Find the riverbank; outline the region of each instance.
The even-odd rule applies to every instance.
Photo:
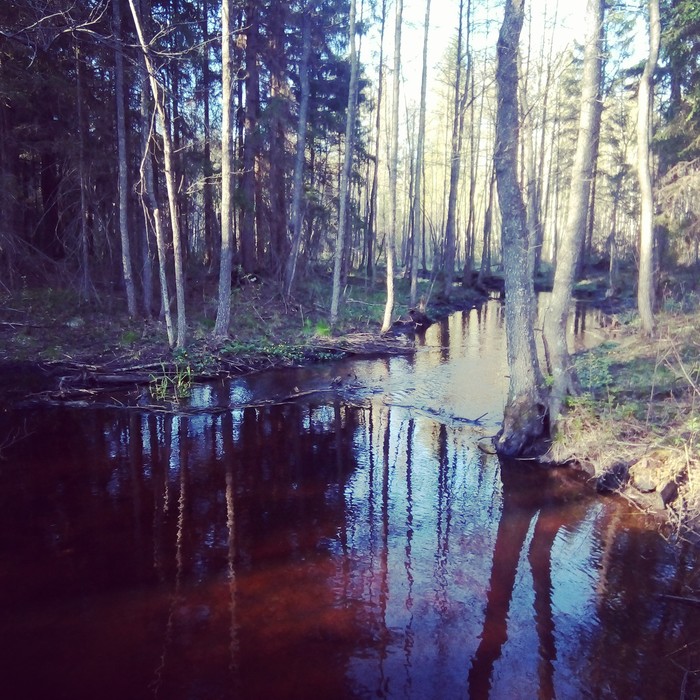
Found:
[[[408,298],[407,281],[398,280],[395,333],[379,335],[385,293],[380,283],[373,288],[363,279],[350,279],[337,328],[328,326],[329,281],[320,279],[303,287],[292,301],[284,300],[275,286],[264,282],[234,288],[232,303],[234,313],[230,337],[222,341],[211,338],[216,309],[207,291],[189,305],[190,341],[185,348],[173,351],[168,346],[163,322],[129,318],[109,302],[85,304],[52,289],[25,289],[0,301],[0,374],[12,379],[13,391],[6,391],[3,402],[11,403],[31,393],[35,401],[87,402],[114,388],[135,387],[161,401],[185,397],[195,381],[333,359],[351,355],[364,357],[415,352],[410,309],[401,301]],[[664,512],[676,527],[700,530],[700,458],[697,451],[700,422],[695,414],[700,392],[700,314],[697,303],[684,303],[658,317],[658,333],[654,339],[641,336],[634,313],[622,306],[608,316],[601,345],[576,357],[583,392],[570,401],[545,462],[576,465],[594,478],[600,491],[617,491],[647,511]],[[458,287],[449,303],[433,297],[426,310],[434,320],[481,303],[484,296]],[[28,366],[41,369],[17,391],[16,376]],[[424,280],[419,293],[430,300],[432,288]]]
[[[560,421],[551,447],[545,459],[558,464],[570,464],[583,469],[594,478],[599,492],[617,492],[647,512],[665,513],[676,536],[700,531],[700,326],[700,313],[696,304],[687,304],[657,315],[657,331],[654,337],[645,337],[640,332],[637,316],[630,312],[611,317],[609,326],[604,330],[605,340],[599,346],[576,356],[576,365],[583,393],[570,399],[567,411]]]
[[[78,400],[86,398],[100,386],[147,386],[157,398],[181,397],[191,382],[281,367],[312,363],[351,355],[364,357],[415,352],[411,333],[416,327],[408,306],[408,280],[396,280],[395,331],[382,336],[379,332],[384,308],[385,291],[381,283],[372,286],[362,278],[349,279],[336,328],[329,327],[330,280],[320,277],[301,286],[292,300],[284,299],[275,283],[263,281],[240,285],[232,290],[232,322],[228,339],[215,339],[212,335],[216,313],[215,290],[210,281],[201,279],[188,300],[188,342],[184,348],[170,349],[163,321],[128,317],[112,295],[102,294],[99,302],[82,303],[70,293],[52,288],[26,288],[0,299],[0,362],[14,374],[18,366],[40,366],[44,375],[56,385],[43,395],[51,400]],[[450,302],[437,298],[428,280],[419,282],[419,296],[429,300],[428,314],[437,320],[458,309],[472,308],[484,300],[483,294],[457,287]]]

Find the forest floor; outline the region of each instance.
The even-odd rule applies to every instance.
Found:
[[[380,337],[379,329],[384,307],[384,286],[369,287],[364,279],[349,279],[337,328],[328,326],[329,280],[318,278],[300,288],[293,301],[285,301],[276,286],[269,283],[249,284],[233,289],[231,336],[225,341],[214,341],[212,334],[216,310],[214,289],[195,284],[188,302],[189,341],[185,349],[171,351],[162,321],[128,318],[113,297],[105,294],[101,303],[79,304],[74,295],[51,288],[28,288],[0,297],[0,390],[17,385],[15,375],[28,366],[40,366],[44,376],[61,377],[61,385],[43,395],[60,401],[88,399],[99,385],[141,384],[153,393],[183,393],[194,378],[205,378],[308,363],[350,355],[364,356],[412,353],[414,346],[409,332],[413,326],[405,301],[408,297],[407,280],[397,281],[396,332]],[[700,355],[700,301],[694,291],[677,295],[678,301],[668,301],[653,338],[642,336],[634,311],[621,311],[611,317],[602,344],[575,357],[583,392],[570,400],[545,461],[577,465],[597,480],[599,491],[616,490],[647,511],[664,511],[679,531],[687,528],[700,532]],[[458,287],[449,303],[441,301],[428,281],[422,281],[419,294],[429,299],[428,314],[436,320],[454,310],[477,306],[484,296]],[[21,397],[9,391],[0,391],[5,405]]]

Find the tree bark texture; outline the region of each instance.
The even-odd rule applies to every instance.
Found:
[[[524,0],[506,0],[504,18],[498,38],[496,79],[497,89],[496,144],[494,159],[499,199],[502,216],[502,233],[506,295],[505,312],[508,362],[510,374],[509,388],[502,429],[496,439],[496,448],[499,455],[512,457],[525,454],[535,441],[544,436],[546,413],[543,397],[541,376],[536,351],[534,333],[534,287],[528,260],[530,255],[524,203],[518,180],[517,162],[519,127],[517,55],[524,14]]]
[[[604,4],[603,0],[588,0],[580,114],[576,149],[571,178],[567,219],[559,241],[553,288],[544,324],[544,335],[552,383],[549,402],[550,422],[556,421],[567,394],[577,393],[576,373],[567,348],[567,326],[575,274],[585,237],[587,220],[602,112],[601,100]]]
[[[148,242],[149,234],[149,213],[152,218],[152,223],[155,234],[158,265],[159,285],[169,346],[173,347],[176,341],[169,301],[169,294],[166,261],[166,244],[163,232],[160,208],[155,192],[154,177],[150,146],[152,138],[152,124],[153,120],[150,115],[148,95],[150,88],[148,82],[148,75],[144,65],[142,69],[141,102],[142,144],[143,154],[141,164],[141,176],[143,197],[145,201],[144,208],[144,270],[150,267],[150,254]],[[150,297],[150,291],[145,284],[150,277],[150,272],[144,278],[144,304]],[[147,307],[150,316],[152,308],[149,301]]]
[[[121,0],[113,0],[112,4],[113,14],[113,29],[115,37],[115,79],[118,167],[119,224],[120,232],[122,271],[127,299],[128,314],[133,317],[137,314],[135,287],[133,278],[128,219],[128,170],[126,140],[124,65],[122,41]]]
[[[231,281],[233,244],[232,225],[233,221],[232,200],[232,168],[233,154],[232,131],[232,78],[230,12],[230,0],[221,0],[221,18],[222,106],[221,141],[221,242],[217,316],[213,334],[218,337],[226,337],[229,329],[231,310]]]
[[[303,218],[302,204],[303,200],[305,155],[310,91],[309,66],[311,54],[311,22],[310,9],[305,3],[302,19],[302,52],[299,70],[300,78],[300,99],[298,116],[296,154],[293,181],[293,193],[291,215],[293,234],[290,254],[287,262],[285,274],[285,293],[288,298],[292,294],[301,242]]]
[[[400,84],[401,54],[401,40],[403,13],[403,0],[396,0],[396,11],[394,41],[394,52],[392,92],[392,137],[389,161],[389,178],[390,218],[389,229],[386,235],[386,286],[387,294],[381,332],[385,333],[391,328],[394,305],[394,280],[395,246],[397,222],[397,187],[398,153],[399,106]]]
[[[417,138],[412,212],[413,220],[413,242],[411,264],[411,279],[409,303],[411,307],[416,307],[417,301],[417,284],[419,261],[419,250],[418,243],[422,229],[421,220],[424,205],[423,198],[424,187],[422,179],[424,162],[427,80],[428,46],[431,0],[426,0],[426,9],[424,23],[423,53],[418,132]]]
[[[354,131],[357,108],[357,100],[358,64],[355,40],[356,26],[356,0],[351,0],[350,11],[349,35],[351,73],[350,80],[345,135],[345,150],[339,188],[339,212],[334,264],[332,298],[330,318],[331,327],[337,323],[339,310],[341,279],[346,234],[347,218],[347,208],[349,201],[350,175],[353,157]]]
[[[244,122],[243,169],[241,181],[241,201],[242,215],[240,235],[240,251],[241,264],[245,272],[253,272],[256,265],[256,250],[255,246],[256,226],[256,162],[258,158],[259,142],[258,126],[259,98],[259,69],[258,65],[259,25],[259,15],[258,0],[250,0],[246,5],[245,56],[246,76],[245,80],[246,98]]]
[[[653,261],[654,237],[652,174],[650,160],[651,120],[653,100],[653,78],[658,59],[660,43],[660,23],[659,0],[649,0],[649,53],[639,85],[637,133],[638,155],[638,175],[640,188],[641,202],[638,291],[637,300],[643,333],[652,334],[655,328],[655,323],[653,310],[654,306]]]
[[[162,90],[158,82],[143,31],[139,15],[133,0],[129,0],[131,10],[141,49],[143,54],[150,85],[162,131],[163,163],[166,185],[173,242],[173,251],[175,274],[177,318],[177,330],[176,347],[184,347],[186,339],[185,286],[184,280],[182,250],[182,245],[177,206],[177,192],[174,174],[174,161],[173,157],[169,123],[167,118]],[[169,303],[169,299],[164,299],[165,304]]]
[[[445,254],[443,294],[448,299],[451,293],[454,274],[456,247],[456,229],[457,195],[459,186],[463,130],[469,79],[469,75],[462,85],[463,6],[464,2],[460,0],[459,5],[459,14],[456,65],[454,88],[453,115],[451,142],[451,153],[447,219],[445,229]]]

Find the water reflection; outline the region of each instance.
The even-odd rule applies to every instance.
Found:
[[[687,607],[660,594],[686,595],[700,586],[697,551],[671,547],[622,504],[598,499],[564,473],[543,471],[521,463],[503,465],[477,448],[485,430],[451,420],[454,414],[478,414],[502,402],[502,344],[498,306],[459,315],[429,333],[418,356],[353,365],[365,388],[362,401],[348,400],[342,393],[310,395],[313,400],[270,406],[247,407],[233,397],[285,396],[299,373],[212,386],[198,400],[232,404],[226,410],[190,415],[100,410],[52,410],[28,416],[41,437],[12,445],[0,467],[0,582],[3,689],[8,697],[85,698],[452,698],[524,698],[679,697],[686,670],[699,668],[700,622]],[[699,694],[697,675],[687,674],[686,697]],[[321,385],[332,370],[325,367],[306,384]]]

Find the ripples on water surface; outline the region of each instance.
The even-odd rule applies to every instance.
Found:
[[[499,307],[493,303],[481,312],[458,314],[432,330],[417,357],[350,363],[262,375],[199,388],[195,403],[228,408],[201,415],[146,414],[135,410],[48,410],[21,417],[35,433],[6,450],[0,469],[0,634],[3,697],[14,698],[488,698],[679,698],[686,670],[700,669],[698,609],[659,597],[700,588],[696,553],[687,548],[671,548],[623,504],[599,499],[564,472],[547,472],[521,464],[502,466],[477,445],[496,428],[507,384]],[[242,404],[289,395],[293,388],[320,389],[303,401],[250,409]],[[346,390],[321,392],[335,374],[345,377]],[[686,697],[698,697],[697,676],[686,675]],[[488,413],[481,428],[459,421]]]

